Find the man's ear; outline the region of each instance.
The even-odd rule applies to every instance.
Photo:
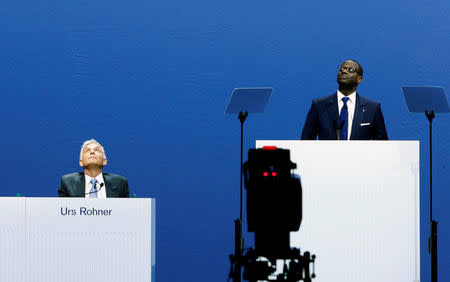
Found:
[[[105,157],[103,160],[103,166],[106,166],[107,164],[107,160]]]
[[[360,83],[362,81],[363,77],[362,76],[358,76],[357,82]]]
[[[81,160],[79,160],[79,164],[82,168],[83,166],[83,161]]]

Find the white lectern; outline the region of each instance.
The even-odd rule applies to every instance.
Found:
[[[1,211],[0,216],[0,281],[32,282],[89,282],[154,281],[155,251],[155,199],[102,199],[68,198],[0,198]]]
[[[309,251],[317,256],[315,262],[316,282],[328,281],[339,282],[377,282],[420,281],[419,180],[419,141],[256,141],[256,147],[271,145],[291,150],[291,160],[298,165],[295,173],[300,176],[303,190],[303,218],[299,231],[291,233],[291,246]]]

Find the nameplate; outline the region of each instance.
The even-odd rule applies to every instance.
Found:
[[[67,207],[60,207],[60,214],[63,216],[110,216],[112,213],[112,209],[103,209],[92,207],[86,207],[82,206],[78,208],[70,208],[66,206]]]

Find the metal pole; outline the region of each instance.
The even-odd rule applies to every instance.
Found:
[[[241,282],[241,272],[243,251],[243,247],[244,243],[242,235],[243,209],[243,149],[243,133],[244,123],[248,115],[248,112],[240,112],[238,117],[240,121],[241,125],[241,137],[240,144],[241,142],[240,155],[240,215],[239,219],[235,220],[235,255],[234,259],[235,261],[235,265],[233,279],[234,282]]]
[[[240,112],[238,117],[240,121],[241,125],[241,143],[240,168],[240,219],[242,223],[243,215],[242,209],[243,205],[243,158],[243,133],[244,123],[248,115],[248,112]]]
[[[429,175],[430,173],[430,228],[429,247],[429,251],[431,255],[431,282],[438,282],[437,275],[437,221],[433,221],[432,210],[432,205],[433,201],[432,192],[432,122],[435,116],[434,112],[433,110],[429,111],[428,110],[424,113],[429,121],[429,137],[430,143],[429,141],[430,153],[430,170]]]

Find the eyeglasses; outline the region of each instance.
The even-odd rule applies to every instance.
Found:
[[[350,73],[354,73],[356,70],[356,68],[354,67],[349,67],[341,66],[337,69],[340,71],[342,71],[346,70]]]

